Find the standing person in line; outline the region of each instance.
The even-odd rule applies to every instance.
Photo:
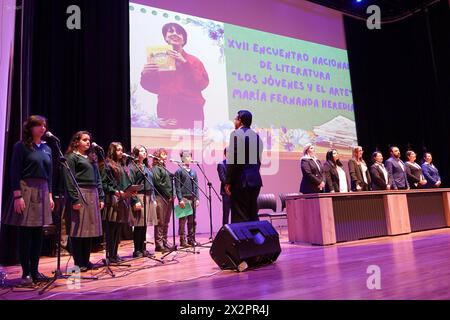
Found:
[[[132,184],[128,168],[126,165],[126,160],[122,143],[118,142],[111,142],[108,148],[106,159],[100,165],[103,187],[106,196],[105,207],[103,218],[106,222],[106,236],[107,258],[112,263],[119,263],[124,260],[118,254],[118,249],[120,242],[120,232],[124,225],[129,225],[131,221],[131,214],[132,206],[137,201],[133,194],[127,192],[127,188]]]
[[[147,149],[141,145],[133,147],[133,154],[136,165],[130,163],[130,174],[133,184],[138,185],[142,185],[137,195],[138,200],[133,207],[132,224],[134,228],[133,232],[134,248],[133,257],[147,257],[153,254],[146,250],[146,240],[147,226],[157,226],[156,205],[156,201],[153,182],[153,174],[148,163],[148,156]],[[136,166],[137,166],[141,169],[139,170]]]
[[[231,200],[229,195],[225,192],[226,175],[227,159],[226,161],[227,153],[227,149],[229,148],[225,148],[224,151],[224,160],[220,163],[218,163],[217,168],[218,175],[221,182],[220,193],[222,197],[222,211],[223,215],[222,220],[222,225],[228,224],[229,222],[230,213],[231,209]]]
[[[184,208],[188,202],[192,208],[193,212],[192,214],[179,219],[179,225],[180,247],[194,246],[199,246],[195,239],[196,227],[196,209],[200,204],[199,200],[198,179],[196,171],[190,167],[190,165],[192,158],[192,152],[187,150],[182,150],[180,153],[180,157],[182,162],[181,167],[175,172],[175,180],[176,194],[181,208]],[[188,232],[186,241],[186,221],[187,223]]]
[[[391,189],[396,190],[406,190],[410,189],[407,177],[406,170],[404,162],[400,158],[400,151],[398,147],[392,146],[390,150],[391,157],[385,161],[385,166],[387,171],[392,177],[392,182]]]
[[[32,115],[24,122],[22,140],[17,142],[13,148],[11,167],[11,186],[13,191],[14,201],[7,213],[3,223],[18,226],[18,244],[19,258],[22,269],[22,276],[21,285],[26,286],[31,286],[35,283],[49,280],[38,271],[39,262],[43,238],[43,226],[52,223],[52,211],[54,207],[52,196],[52,151],[42,139],[47,129],[47,121],[44,117],[37,115]]]
[[[392,177],[385,168],[383,164],[383,156],[381,152],[375,151],[372,155],[373,164],[370,168],[371,179],[372,183],[372,190],[390,190],[392,182]]]
[[[336,149],[332,149],[327,152],[326,157],[326,161],[323,167],[326,181],[325,192],[332,192],[330,193],[339,192],[348,192],[348,186],[346,174],[343,168],[343,166],[339,158],[339,154]]]
[[[371,190],[371,179],[368,166],[367,165],[363,158],[363,148],[360,146],[356,146],[353,150],[352,155],[352,159],[349,160],[348,164],[351,181],[351,191],[367,191]]]
[[[91,145],[92,137],[90,133],[86,131],[79,131],[72,136],[70,144],[66,152],[67,163],[77,182],[80,188],[81,193],[86,202],[83,202],[67,169],[64,170],[64,175],[66,188],[70,201],[70,205],[67,217],[70,222],[70,229],[69,233],[70,237],[71,249],[75,265],[79,267],[81,272],[94,269],[94,266],[90,261],[90,256],[92,244],[92,238],[99,237],[103,234],[102,227],[101,210],[103,209],[105,197],[97,162],[97,157]]]
[[[168,229],[171,218],[173,206],[174,198],[173,194],[172,177],[166,169],[167,151],[163,147],[154,152],[153,164],[152,169],[154,186],[157,191],[156,200],[157,204],[156,209],[158,223],[155,227],[155,251],[163,253],[168,252],[174,248],[168,244]]]
[[[231,197],[231,223],[251,221],[259,221],[257,200],[262,184],[262,179],[260,173],[261,160],[263,149],[263,142],[257,133],[250,128],[252,121],[252,114],[246,110],[239,110],[234,120],[235,130],[230,134],[229,152],[227,162],[227,170],[225,189],[226,193]]]
[[[317,193],[324,192],[325,186],[325,179],[324,170],[320,161],[315,154],[315,150],[314,146],[310,143],[305,145],[303,152],[303,156],[300,163],[302,174],[302,178],[300,186],[300,192],[304,194]]]
[[[423,175],[421,166],[415,162],[416,158],[416,154],[414,151],[410,150],[406,152],[407,163],[406,161],[405,165],[406,163],[406,173],[408,178],[408,182],[411,188],[414,189],[418,189],[423,188],[427,184],[427,180],[425,180],[424,175]]]
[[[423,161],[424,161],[421,166],[424,176],[427,181],[426,188],[439,188],[441,184],[441,178],[438,170],[434,165],[432,161],[433,160],[432,155],[431,153],[427,152],[425,153],[424,154]]]

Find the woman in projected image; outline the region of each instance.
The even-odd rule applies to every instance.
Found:
[[[158,65],[153,63],[146,64],[141,74],[141,86],[150,92],[158,95],[157,111],[157,115],[161,120],[160,126],[164,128],[177,129],[175,128],[189,129],[193,129],[196,121],[198,127],[203,128],[204,122],[204,113],[203,109],[205,102],[201,92],[208,86],[209,82],[208,75],[201,61],[196,57],[187,53],[183,48],[187,42],[187,32],[181,25],[174,23],[168,23],[163,26],[162,33],[164,40],[174,48],[168,51],[168,55],[175,60],[175,70],[171,71],[162,71]]]

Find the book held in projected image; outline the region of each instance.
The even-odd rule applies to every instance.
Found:
[[[147,47],[147,63],[151,63],[155,64],[159,67],[159,71],[172,71],[176,70],[175,63],[175,59],[170,56],[167,52],[174,49],[171,45],[162,45],[158,46]]]

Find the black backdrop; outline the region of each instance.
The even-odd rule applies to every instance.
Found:
[[[353,93],[358,140],[366,151],[365,158],[370,159],[370,154],[377,149],[382,152],[385,158],[389,156],[388,148],[391,144],[399,146],[403,157],[408,148],[415,150],[419,158],[426,149],[433,153],[433,161],[440,171],[444,186],[450,186],[450,102],[449,98],[450,86],[450,19],[448,2],[443,0],[424,11],[404,20],[382,26],[380,30],[368,30],[365,22],[346,17],[344,19]]]
[[[121,141],[128,150],[130,143],[129,72],[128,0],[24,0],[25,21],[23,35],[29,45],[21,64],[15,59],[13,111],[12,109],[6,163],[8,169],[11,144],[19,138],[18,129],[22,120],[18,111],[20,93],[18,83],[20,72],[24,75],[24,87],[21,93],[24,103],[24,114],[42,114],[49,118],[49,128],[67,146],[70,136],[76,131],[83,129],[91,131],[96,142],[104,146],[115,140]],[[441,171],[444,185],[450,185],[450,133],[449,90],[450,86],[449,11],[448,3],[443,0],[430,8],[427,13],[423,12],[402,21],[382,26],[382,30],[368,30],[364,22],[344,17],[352,82],[358,138],[368,157],[371,152],[378,148],[387,158],[389,145],[398,145],[404,153],[409,146],[421,154],[425,148],[433,153],[434,161]],[[14,251],[14,232],[2,227],[0,245],[0,262],[11,261],[11,256]],[[81,7],[81,30],[70,30],[66,28],[67,7],[75,4]],[[3,202],[10,191],[7,177],[5,178]],[[20,43],[20,33],[16,33],[16,44]]]

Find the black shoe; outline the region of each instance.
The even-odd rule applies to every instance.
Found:
[[[50,279],[43,274],[38,272],[39,273],[37,273],[33,275],[32,276],[33,282],[38,283],[44,282],[48,282],[49,280]]]
[[[80,267],[80,272],[83,273],[87,272],[88,270],[89,269],[85,266],[81,266],[83,267]]]
[[[168,243],[165,243],[164,246],[164,248],[171,250],[175,250],[175,246],[176,245],[172,246]]]
[[[165,253],[167,253],[173,251],[171,248],[165,247],[164,247],[161,252],[164,254]]]
[[[190,246],[199,246],[202,245],[194,240],[189,240],[188,243]]]
[[[34,285],[33,280],[31,276],[22,276],[20,286],[23,287],[32,287]]]
[[[94,264],[90,262],[87,262],[89,263],[85,266],[87,269],[88,270],[93,270],[97,269],[97,266]]]
[[[116,257],[113,257],[109,258],[109,263],[115,263],[113,264],[119,263],[119,261]]]
[[[142,253],[143,257],[150,257],[154,256],[154,253],[150,252],[146,250],[144,250],[140,253]]]
[[[140,258],[144,256],[142,252],[140,251],[136,251],[134,252],[133,253],[133,258]]]

